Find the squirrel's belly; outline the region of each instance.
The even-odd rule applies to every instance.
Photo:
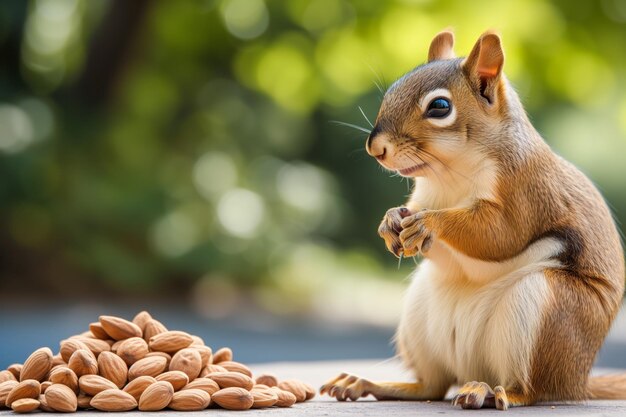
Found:
[[[416,272],[406,295],[405,303],[398,331],[399,352],[407,365],[412,368],[420,379],[440,378],[439,374],[448,374],[461,383],[476,380],[498,385],[524,384],[528,380],[534,343],[542,322],[542,313],[551,300],[549,287],[542,270],[523,269],[485,284],[478,284],[463,278],[461,266],[454,267],[452,261],[443,269],[441,263],[425,259]]]

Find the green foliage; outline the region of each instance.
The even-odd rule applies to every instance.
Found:
[[[0,48],[3,64],[0,73],[0,246],[9,261],[0,271],[1,286],[20,291],[30,282],[42,283],[44,289],[75,287],[137,292],[187,291],[194,282],[236,285],[276,289],[299,300],[314,289],[295,274],[313,270],[328,275],[313,282],[324,287],[355,275],[394,279],[403,275],[376,235],[377,223],[386,209],[401,203],[409,185],[380,171],[363,151],[365,134],[329,122],[335,119],[365,126],[358,105],[371,120],[375,117],[381,93],[395,78],[424,61],[429,41],[442,27],[455,27],[458,54],[466,54],[482,31],[494,27],[502,33],[506,54],[505,71],[519,90],[535,123],[558,151],[582,167],[598,183],[622,220],[626,211],[624,188],[626,144],[626,54],[626,9],[620,0],[590,2],[557,0],[464,1],[230,0],[148,2],[124,42],[109,46],[116,52],[94,67],[89,61],[108,45],[102,29],[123,1],[40,0],[27,3],[15,0],[0,4]],[[92,74],[100,68],[113,82],[102,85]],[[267,291],[259,291],[259,300],[275,306]]]

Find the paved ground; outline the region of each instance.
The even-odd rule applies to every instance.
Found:
[[[334,417],[353,416],[446,416],[450,415],[477,416],[485,415],[528,416],[626,416],[626,401],[593,401],[583,404],[545,404],[531,407],[511,409],[504,414],[495,410],[463,410],[452,407],[449,402],[379,402],[365,399],[354,402],[338,402],[325,396],[317,396],[313,401],[297,405],[288,409],[250,410],[242,413],[248,416],[264,416],[271,415],[286,416],[330,416]],[[298,378],[319,387],[324,381],[341,371],[352,372],[371,379],[386,380],[409,381],[410,378],[395,361],[338,361],[332,362],[285,363],[265,364],[251,367],[255,373],[272,372],[280,378]],[[204,411],[183,413],[171,411],[166,411],[169,416],[181,415],[192,417],[199,415],[232,416],[239,413],[215,409],[209,409]],[[151,413],[129,412],[122,415],[150,417]],[[86,411],[77,413],[84,416],[106,414],[93,411]],[[0,417],[16,416],[11,411],[0,411]]]
[[[415,417],[451,415],[477,416],[489,414],[502,415],[498,410],[463,410],[452,406],[449,401],[439,402],[381,402],[366,399],[355,402],[339,402],[326,396],[318,397],[310,403],[299,404],[288,410],[281,410],[280,415],[289,416],[407,416]],[[387,360],[385,361],[344,361],[291,364],[287,363],[265,364],[254,367],[255,373],[272,372],[281,378],[299,378],[317,387],[340,372],[349,372],[374,380],[410,381],[411,377],[397,361]],[[584,404],[544,404],[537,406],[507,410],[506,416],[626,416],[626,401],[591,401]]]
[[[394,329],[350,325],[334,327],[312,323],[293,323],[259,319],[207,321],[178,308],[150,309],[171,328],[186,330],[201,336],[214,347],[229,346],[233,348],[237,360],[247,363],[263,363],[253,367],[256,373],[269,371],[282,378],[299,378],[317,387],[343,370],[374,380],[411,380],[394,361],[348,360],[353,359],[391,356],[394,352],[389,342]],[[121,306],[116,311],[96,304],[87,308],[8,305],[4,302],[0,307],[0,335],[12,335],[11,343],[0,342],[0,370],[14,362],[22,362],[29,353],[41,346],[57,347],[58,339],[81,331],[103,311],[131,317],[137,308],[124,310]],[[453,408],[448,402],[378,402],[369,400],[341,403],[327,397],[319,397],[309,403],[299,404],[292,408],[249,411],[244,415],[319,416],[425,416],[461,414],[481,415],[498,412],[494,410],[468,411]],[[506,415],[603,416],[626,416],[626,401],[594,401],[577,405],[552,404],[509,410]],[[596,364],[603,367],[626,368],[626,308],[618,318]],[[233,413],[215,409],[202,412],[214,415],[233,415]],[[14,416],[11,412],[0,410],[0,417]],[[290,363],[275,363],[276,359],[288,360]],[[169,410],[168,415],[180,414]],[[184,413],[192,417],[196,413]],[[334,362],[328,359],[343,359]],[[142,415],[134,411],[133,416]],[[89,411],[91,415],[100,413]]]

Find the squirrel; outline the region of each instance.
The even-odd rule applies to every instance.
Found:
[[[388,210],[378,230],[388,250],[398,257],[424,256],[412,275],[395,338],[397,353],[406,367],[414,372],[415,383],[374,382],[344,373],[324,384],[319,391],[341,400],[354,400],[371,394],[378,400],[443,400],[452,386],[461,386],[452,401],[455,407],[505,409],[547,401],[580,401],[588,399],[626,399],[626,375],[589,376],[594,359],[620,307],[624,289],[625,268],[621,240],[611,214],[599,191],[580,170],[553,152],[532,125],[515,91],[503,73],[504,55],[499,35],[490,30],[481,35],[466,58],[456,58],[453,51],[454,37],[451,31],[442,31],[431,41],[427,61],[397,80],[385,93],[374,126],[366,141],[366,151],[386,169],[415,180],[412,193],[406,205]]]

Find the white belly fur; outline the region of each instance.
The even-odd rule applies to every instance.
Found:
[[[427,258],[420,265],[413,275],[406,297],[397,337],[405,363],[416,372],[416,376],[426,384],[430,382],[441,385],[467,382],[476,380],[507,387],[517,384],[526,385],[529,377],[531,356],[541,321],[542,312],[552,296],[543,271],[547,268],[559,266],[558,260],[549,259],[562,250],[562,243],[549,237],[534,243],[518,256],[505,262],[486,262],[471,258],[439,242],[434,244]]]

